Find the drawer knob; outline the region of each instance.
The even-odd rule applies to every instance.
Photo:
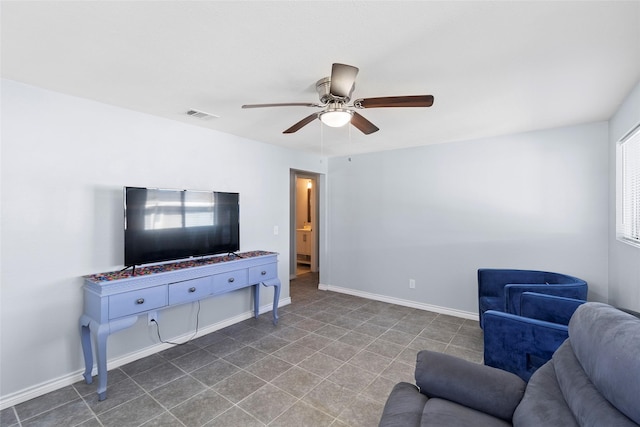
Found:
[[[267,272],[265,271],[261,271],[261,275],[263,275],[263,276],[267,274]]]
[[[145,299],[144,301],[144,298],[140,298],[136,300],[136,304],[140,304],[139,305],[144,303]]]
[[[229,283],[233,283],[235,279],[232,277],[231,276],[228,280]]]
[[[189,291],[187,292],[192,293],[196,291],[196,288],[194,287],[192,287],[187,290]]]

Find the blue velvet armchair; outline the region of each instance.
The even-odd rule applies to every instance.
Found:
[[[520,299],[523,292],[533,292],[559,296],[576,299],[587,300],[588,285],[584,280],[571,276],[559,273],[530,270],[498,269],[478,269],[478,290],[480,327],[484,329],[484,313],[488,310],[494,310],[519,315]]]
[[[578,307],[587,301],[536,293],[526,292],[521,295],[520,311],[519,315],[490,310],[485,312],[484,337],[484,361],[485,365],[501,369],[516,374],[526,382],[534,372],[551,358],[553,354],[568,337],[568,325],[571,317]]]

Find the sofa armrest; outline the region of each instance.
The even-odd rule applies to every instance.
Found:
[[[582,300],[532,292],[525,292],[521,295],[520,316],[564,325],[568,325],[571,317],[577,308],[587,301]]]
[[[523,397],[526,384],[523,380],[511,373],[487,366],[477,364],[446,354],[424,350],[418,353],[415,375],[417,385],[422,393],[429,397],[435,397],[442,398],[505,420],[510,421],[517,406]]]
[[[415,385],[404,382],[400,382],[394,386],[386,402],[379,425],[379,427],[420,427],[423,410],[428,398],[424,395],[420,393]]]
[[[527,382],[530,377],[536,370],[550,359],[555,351],[568,337],[568,326],[490,310],[485,312],[484,325],[484,361],[485,365],[504,370],[515,374]]]

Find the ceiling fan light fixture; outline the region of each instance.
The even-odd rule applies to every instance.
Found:
[[[341,127],[345,125],[351,121],[352,115],[352,111],[344,109],[332,109],[327,111],[320,113],[320,120],[326,125],[332,127]]]

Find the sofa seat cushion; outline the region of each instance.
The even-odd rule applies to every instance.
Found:
[[[640,374],[640,319],[602,303],[589,302],[579,307],[571,318],[569,325],[569,339],[574,353],[582,368],[599,393],[621,412],[636,423],[640,424]]]
[[[379,427],[419,427],[421,424],[422,411],[428,399],[425,395],[421,394],[416,386],[405,382],[400,382],[394,386],[386,402],[383,412]]]
[[[513,423],[514,427],[533,427],[548,426],[579,427],[579,426],[571,411],[565,402],[564,397],[557,381],[555,368],[553,362],[551,361],[545,364],[534,373],[528,382],[526,392],[522,400],[516,409],[513,419]]]
[[[465,427],[472,426],[495,427],[511,427],[510,423],[482,412],[463,406],[447,400],[436,398],[431,398],[426,403],[422,415],[421,427]]]

